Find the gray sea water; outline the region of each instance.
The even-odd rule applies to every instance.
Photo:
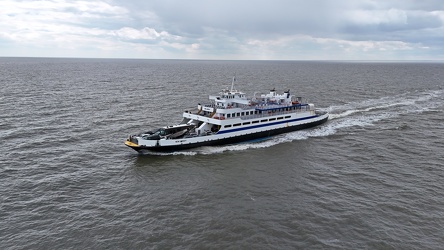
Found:
[[[444,233],[444,64],[427,62],[309,62],[287,61],[224,61],[0,58],[0,249],[444,249]],[[331,113],[330,121],[316,128],[280,135],[261,142],[202,148],[166,154],[152,153],[139,154],[122,144],[129,134],[179,122],[184,109],[191,109],[230,84],[234,72],[237,76],[236,88],[252,96],[254,92],[267,92],[271,87],[283,91],[288,89]]]

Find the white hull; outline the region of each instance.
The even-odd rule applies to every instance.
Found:
[[[295,115],[291,115],[290,118],[284,118],[278,121],[263,123],[252,124],[248,126],[240,127],[236,129],[230,129],[220,130],[217,134],[213,134],[189,138],[183,138],[172,140],[170,139],[146,140],[140,137],[139,136],[137,145],[129,146],[138,151],[142,149],[146,149],[156,151],[174,151],[202,146],[230,144],[266,137],[278,134],[307,128],[319,125],[327,121],[328,117],[327,113],[323,114],[316,114],[299,118]]]

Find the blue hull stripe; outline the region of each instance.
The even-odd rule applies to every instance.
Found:
[[[234,129],[220,131],[216,134],[223,134],[235,132],[240,131],[253,129],[257,128],[270,126],[292,122],[310,119],[318,117],[320,117],[316,115],[314,116],[307,117],[294,119],[288,120],[284,120],[276,122],[269,123],[251,126],[246,127],[242,127]]]

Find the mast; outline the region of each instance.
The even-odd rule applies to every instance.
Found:
[[[236,80],[236,73],[235,73],[232,80],[232,83],[230,92],[233,92],[234,87],[234,83]]]

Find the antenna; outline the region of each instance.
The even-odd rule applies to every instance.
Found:
[[[236,80],[236,73],[235,73],[232,80],[231,91],[229,92],[233,92],[234,87],[234,83]]]

